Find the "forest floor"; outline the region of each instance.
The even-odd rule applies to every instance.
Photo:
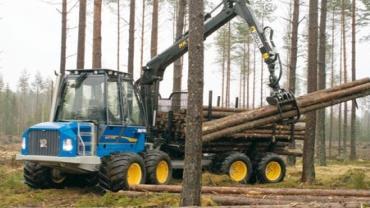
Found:
[[[144,196],[129,196],[122,193],[105,193],[97,187],[93,188],[74,188],[39,190],[33,190],[27,187],[23,182],[22,163],[14,161],[14,156],[18,151],[20,145],[9,144],[4,145],[0,145],[0,207],[68,207],[105,207],[120,206],[160,207],[177,206],[179,203],[179,195],[173,194],[148,194]],[[301,165],[299,161],[297,166],[288,168],[286,177],[284,182],[276,184],[239,185],[232,182],[225,176],[219,176],[208,173],[203,173],[203,185],[214,186],[239,186],[254,187],[277,188],[320,188],[335,189],[339,188],[346,189],[355,189],[370,190],[370,160],[365,160],[361,159],[355,162],[343,160],[330,160],[327,167],[316,167],[316,175],[317,181],[312,185],[305,185],[300,182],[301,170]],[[218,205],[205,195],[202,201],[202,205],[207,206],[213,206]],[[370,146],[364,145],[367,147],[360,150],[362,156],[369,156]],[[180,184],[182,181],[174,181],[173,184]]]

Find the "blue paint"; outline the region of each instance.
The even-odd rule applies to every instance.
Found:
[[[112,126],[100,125],[99,128],[101,131],[97,142],[96,155],[100,157],[108,156],[113,153],[124,153],[128,152],[133,153],[139,153],[145,150],[146,133],[139,131],[146,128],[142,126]],[[80,126],[80,134],[86,146],[86,155],[90,155],[91,147],[90,143],[91,141],[91,135],[88,134],[91,132],[91,127],[89,123],[79,122],[75,121],[69,122],[51,122],[36,124],[25,131],[22,136],[26,139],[26,143],[28,144],[29,136],[28,138],[29,132],[37,130],[40,131],[58,131],[60,135],[59,140],[60,147],[58,157],[75,157],[82,154],[82,146],[78,138],[78,126]],[[63,142],[67,139],[72,139],[73,149],[70,151],[63,151]],[[20,151],[22,155],[28,155],[29,148],[27,144],[25,149]]]

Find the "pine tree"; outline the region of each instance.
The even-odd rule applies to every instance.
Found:
[[[318,0],[309,0],[309,31],[308,62],[308,85],[307,87],[308,93],[313,92],[317,90],[317,54],[318,42],[317,44],[318,36]],[[311,183],[315,180],[314,156],[315,150],[315,139],[316,117],[316,112],[313,112],[306,114],[306,133],[304,143],[303,157],[303,161],[302,182]]]
[[[94,0],[94,14],[93,33],[93,54],[92,67],[95,68],[100,68],[102,67],[102,63],[101,61],[102,57],[101,44],[102,39],[101,34],[101,18],[102,4],[102,0]]]
[[[321,0],[321,6],[320,29],[320,33],[319,54],[319,58],[318,89],[321,90],[326,88],[326,42],[327,40],[326,35],[327,13],[327,0]],[[317,137],[319,148],[318,147],[319,163],[322,166],[326,166],[326,139],[325,130],[326,114],[325,109],[317,111]]]
[[[153,0],[152,7],[153,7],[152,14],[152,22],[151,39],[151,56],[152,58],[156,56],[157,55],[158,45],[158,20],[159,0]]]
[[[134,78],[134,62],[135,44],[135,38],[134,40],[135,34],[135,9],[136,11],[135,4],[135,0],[130,0],[130,14],[129,27],[129,31],[128,58],[128,73],[130,73]]]
[[[188,108],[186,119],[186,131],[185,152],[183,187],[181,195],[181,206],[201,206],[201,179],[202,167],[201,163],[202,157],[202,126],[203,104],[203,78],[204,52],[203,39],[204,35],[203,16],[203,0],[189,0],[189,7],[189,71],[188,86],[189,90],[188,99]]]
[[[291,45],[289,71],[289,78],[288,82],[289,88],[293,93],[296,93],[296,80],[298,52],[298,36],[299,22],[300,4],[300,0],[294,0],[293,13],[292,24]],[[297,159],[293,156],[288,156],[287,161],[288,159],[288,165],[295,165]],[[290,148],[295,148],[295,141],[292,141]]]
[[[357,10],[356,4],[356,0],[352,0],[352,81],[356,81],[356,8]],[[352,101],[351,112],[351,138],[350,159],[354,161],[357,157],[356,150],[356,138],[357,140],[356,130],[357,126],[356,121],[356,101],[354,100]]]
[[[179,0],[178,3],[178,10],[176,24],[176,38],[180,38],[183,33],[186,13],[186,8],[187,0]],[[183,69],[182,58],[181,58],[174,62],[173,88],[173,92],[179,92],[181,91],[182,81],[182,71]],[[181,96],[175,96],[173,100],[172,101],[172,108],[174,111],[179,110],[181,102],[180,97]]]
[[[60,65],[60,73],[63,74],[65,73],[66,67],[66,53],[67,35],[67,0],[63,0],[62,3],[62,17],[61,40],[61,46]]]
[[[78,40],[77,59],[77,69],[83,69],[85,66],[85,50],[86,30],[86,14],[87,4],[86,0],[79,0],[80,5],[79,6],[79,19],[78,36]]]

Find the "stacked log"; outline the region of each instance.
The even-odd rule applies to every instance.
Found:
[[[296,115],[297,113],[292,106],[284,106],[282,114],[279,114],[277,107],[273,106],[266,106],[261,108],[250,111],[242,112],[211,121],[205,122],[203,125],[203,141],[208,142],[238,134],[250,129],[254,129],[257,127],[267,125],[275,122],[279,122],[282,118],[289,118]],[[370,95],[370,78],[366,78],[364,79],[341,85],[330,89],[322,90],[297,98],[297,102],[300,109],[301,113],[306,113],[355,99],[360,97],[364,97]]]
[[[244,131],[230,136],[232,138],[269,138],[273,137],[290,140],[293,135],[295,139],[301,140],[304,138],[305,130],[305,122],[301,122],[294,125],[294,131],[292,136],[291,131],[291,126],[285,125],[273,125],[271,124]],[[182,111],[172,112],[172,123],[173,124],[169,124],[169,114],[166,112],[158,112],[156,119],[156,126],[160,134],[170,133],[177,138],[185,139],[186,115],[186,110],[180,110]],[[226,111],[216,111],[216,113],[230,113],[231,111],[235,112],[231,114],[234,114],[239,110],[239,112],[247,112],[243,109],[230,109],[224,108],[222,109]],[[220,117],[225,117],[224,115]],[[172,125],[171,128],[168,127]]]
[[[292,135],[291,130],[291,126],[276,125],[282,118],[286,119],[297,115],[297,111],[291,106],[284,106],[282,115],[279,113],[276,106],[266,106],[261,108],[253,110],[239,109],[212,108],[212,115],[218,114],[221,118],[204,122],[203,127],[203,139],[205,152],[236,151],[242,149],[246,150],[249,146],[251,141],[258,139],[258,146],[254,147],[257,150],[261,149],[262,151],[267,149],[271,150],[271,140],[273,143],[273,149],[275,153],[286,155],[301,155],[300,152],[286,150],[287,142],[291,142],[293,135],[294,139],[303,140],[305,133],[305,124],[301,122],[296,124]],[[370,95],[370,78],[364,79],[341,85],[330,89],[322,90],[297,98],[298,105],[302,114],[320,109],[358,98]],[[156,123],[159,134],[166,134],[177,139],[185,139],[185,125],[186,111],[182,110],[171,114],[171,119],[169,119],[169,113],[158,113]],[[204,107],[205,118],[208,118],[209,111]]]

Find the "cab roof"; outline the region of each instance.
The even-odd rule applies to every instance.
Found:
[[[114,76],[120,75],[124,77],[125,78],[132,79],[132,78],[131,74],[124,72],[111,69],[73,69],[71,70],[66,70],[67,72],[67,74],[74,75],[78,75],[82,73],[86,73],[101,74],[116,75]]]

